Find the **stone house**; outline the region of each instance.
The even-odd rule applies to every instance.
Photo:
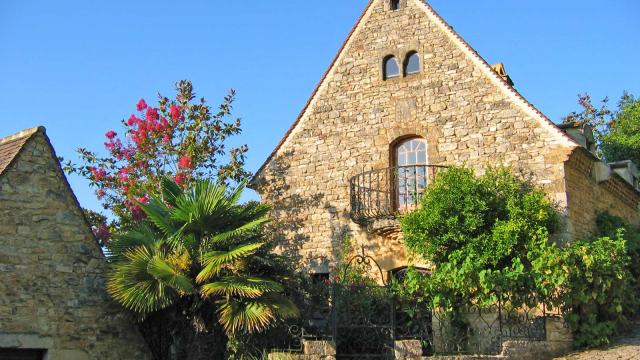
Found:
[[[151,359],[145,343],[135,326],[109,298],[105,290],[105,258],[66,179],[44,129],[40,127],[23,131],[0,140],[0,359],[28,360]]]
[[[423,0],[371,0],[299,116],[249,184],[265,201],[273,204],[280,251],[296,257],[311,273],[326,274],[339,251],[342,236],[347,234],[379,262],[384,271],[399,271],[413,261],[405,255],[396,216],[416,206],[416,200],[442,166],[463,164],[481,173],[487,166],[508,165],[541,186],[564,213],[564,239],[589,236],[593,229],[596,213],[606,210],[635,224],[640,222],[638,176],[633,164],[622,163],[612,167],[601,162],[594,154],[594,141],[589,128],[578,124],[557,126],[519,94],[502,64],[491,66]]]

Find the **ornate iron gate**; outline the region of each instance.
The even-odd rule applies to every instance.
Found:
[[[547,337],[545,324],[548,318],[557,319],[562,315],[557,312],[549,312],[545,305],[533,298],[525,304],[499,295],[496,303],[489,306],[479,306],[475,304],[463,304],[452,313],[446,313],[441,310],[431,310],[427,304],[418,302],[411,298],[398,298],[394,293],[394,288],[385,277],[380,267],[374,259],[364,253],[364,248],[361,254],[354,256],[343,271],[341,278],[325,284],[317,300],[319,305],[301,327],[291,327],[289,336],[298,339],[288,349],[301,352],[303,340],[325,340],[335,343],[337,359],[393,359],[396,341],[408,340],[419,341],[423,356],[472,354],[495,355],[501,353],[503,343],[507,340],[545,341]],[[357,266],[369,269],[368,275],[376,274],[380,279],[362,278],[360,282],[348,277],[350,269]]]

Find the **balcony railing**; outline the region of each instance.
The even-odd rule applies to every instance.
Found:
[[[399,215],[415,209],[419,203],[420,198],[426,188],[431,184],[438,172],[447,167],[434,165],[413,165],[409,166],[401,166],[367,171],[350,178],[351,216],[354,222],[362,224],[375,220],[386,219],[392,219]]]

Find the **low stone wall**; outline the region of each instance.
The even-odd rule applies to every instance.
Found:
[[[295,353],[276,352],[268,354],[268,360],[336,360],[336,345],[331,341],[318,341],[304,340],[303,345],[303,354]]]
[[[561,317],[548,316],[544,318],[546,335],[546,341],[518,340],[507,340],[502,342],[500,355],[462,355],[432,356],[426,357],[422,356],[422,345],[420,340],[403,340],[394,342],[394,359],[403,360],[495,360],[503,359],[508,360],[542,360],[551,359],[565,354],[571,351],[573,338],[570,330],[566,325]],[[272,353],[268,355],[268,360],[336,360],[336,345],[331,341],[317,341],[303,340],[303,353]],[[434,347],[436,344],[436,337],[434,337]]]

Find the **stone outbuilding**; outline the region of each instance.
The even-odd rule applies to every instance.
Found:
[[[150,359],[149,351],[135,325],[108,296],[105,289],[106,260],[94,236],[68,183],[44,129],[40,127],[27,130],[0,140],[0,359],[25,360],[99,360]]]
[[[419,196],[444,166],[464,165],[482,173],[488,166],[507,165],[539,185],[563,211],[565,226],[560,238],[566,240],[591,236],[598,212],[608,211],[638,225],[640,219],[637,169],[628,163],[615,164],[614,168],[600,161],[594,152],[594,144],[588,128],[575,123],[559,127],[539,111],[518,92],[503,64],[490,65],[423,0],[371,0],[299,116],[250,183],[264,201],[272,204],[280,251],[295,257],[313,273],[326,274],[336,259],[342,238],[347,234],[379,262],[385,272],[400,271],[413,261],[406,256],[396,216],[415,208]]]

